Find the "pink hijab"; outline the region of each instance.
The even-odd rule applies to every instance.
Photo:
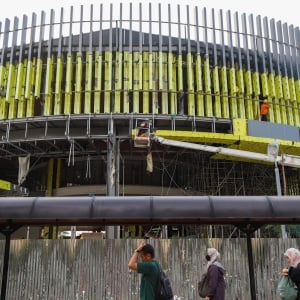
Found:
[[[298,249],[294,248],[289,248],[289,250],[288,248],[284,254],[284,256],[288,257],[290,260],[290,265],[293,267],[297,267],[297,266],[300,262],[300,251]]]
[[[219,259],[220,259],[220,253],[214,248],[208,248],[207,250],[207,254],[210,258],[210,259],[207,264],[207,268],[208,270],[209,266]]]

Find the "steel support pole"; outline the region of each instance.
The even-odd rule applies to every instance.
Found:
[[[251,240],[252,234],[253,233],[247,232],[247,244],[248,262],[249,272],[250,284],[251,300],[255,300],[257,299],[256,294],[255,280],[254,271],[254,267],[253,256]]]
[[[109,119],[109,126],[107,144],[107,172],[106,176],[107,192],[107,196],[119,196],[119,159],[120,155],[119,146],[119,142],[117,142],[115,128],[113,119]],[[120,226],[106,226],[106,238],[111,239],[120,238]]]
[[[282,191],[281,187],[280,176],[277,162],[275,159],[275,174],[276,184],[277,194],[278,196],[282,196]],[[281,230],[282,238],[285,239],[287,238],[286,226],[283,223],[281,226]]]
[[[5,241],[4,257],[3,261],[2,280],[1,289],[1,293],[0,300],[5,300],[6,298],[7,279],[8,275],[9,258],[10,248],[11,235],[14,231],[18,229],[20,227],[13,228],[10,226],[8,226],[3,229],[1,229],[1,233],[5,235],[6,238]]]
[[[10,244],[10,234],[5,234],[6,238],[5,245],[4,257],[3,266],[2,278],[1,293],[1,300],[5,300],[6,296],[7,279],[8,269],[9,260]]]

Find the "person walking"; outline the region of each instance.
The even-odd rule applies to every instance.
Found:
[[[284,254],[286,258],[289,265],[289,268],[285,268],[281,271],[282,275],[289,276],[290,278],[295,284],[297,288],[298,292],[296,300],[300,300],[300,252],[298,249],[294,248],[288,248]]]
[[[148,244],[144,240],[139,243],[137,248],[132,255],[128,263],[129,269],[135,270],[142,275],[140,289],[140,300],[155,300],[155,292],[157,287],[159,272],[159,267],[158,263],[155,259],[154,261],[155,255],[154,249],[152,245]]]
[[[267,115],[271,106],[268,102],[267,99],[264,99],[262,105],[261,103],[260,109],[261,121],[267,121]]]
[[[226,288],[224,277],[225,273],[225,269],[221,263],[219,262],[220,258],[220,253],[214,248],[208,248],[206,258],[208,262],[207,265],[207,294],[205,298],[205,300],[225,300],[225,286]]]

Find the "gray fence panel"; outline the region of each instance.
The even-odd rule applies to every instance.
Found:
[[[56,300],[121,300],[138,300],[140,276],[127,268],[128,261],[137,245],[138,240],[12,240],[11,247],[8,280],[6,300],[22,299],[35,300],[39,299]],[[226,268],[226,299],[250,299],[248,265],[246,239],[150,239],[156,250],[156,258],[160,261],[163,268],[169,276],[172,282],[176,300],[183,299],[199,299],[197,292],[197,282],[206,267],[205,253],[208,246],[218,248],[222,257],[222,262]],[[256,277],[257,299],[270,300],[276,299],[276,287],[280,271],[286,264],[283,254],[286,248],[300,246],[300,239],[252,239],[252,243]],[[0,252],[4,253],[4,241],[0,241]],[[0,266],[2,275],[3,257],[0,257]]]

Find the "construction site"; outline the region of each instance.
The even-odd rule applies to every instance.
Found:
[[[139,3],[126,6],[109,4],[96,6],[67,8],[0,21],[0,162],[2,171],[0,178],[1,197],[23,196],[28,197],[60,197],[83,196],[182,196],[241,196],[241,207],[244,196],[299,195],[300,139],[300,32],[298,27],[265,17],[242,14],[229,11],[215,10],[207,11],[204,7],[174,6],[164,4],[143,6]],[[113,237],[142,237],[147,234],[154,237],[195,236],[227,237],[243,235],[230,226],[175,225],[165,228],[162,223],[155,226],[131,224],[113,233]],[[71,228],[43,227],[36,235],[48,238],[57,238],[60,232]],[[278,237],[280,230],[266,226],[261,231],[262,236]],[[260,108],[266,99],[270,107],[265,121],[261,121]],[[299,237],[300,231],[297,224],[287,227],[289,237]],[[96,226],[76,229],[101,232],[108,229]]]

